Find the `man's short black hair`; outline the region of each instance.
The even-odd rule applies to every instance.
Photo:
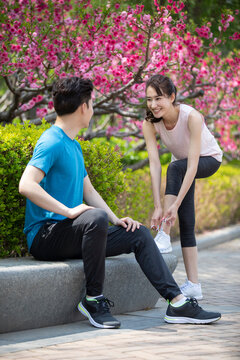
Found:
[[[63,78],[56,81],[53,85],[52,91],[54,107],[56,112],[58,116],[74,113],[81,104],[85,103],[88,105],[89,101],[91,98],[91,94],[93,90],[93,85],[90,79],[82,79],[78,77],[70,77],[68,78]]]

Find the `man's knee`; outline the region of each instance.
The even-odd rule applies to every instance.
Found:
[[[138,245],[143,246],[144,246],[153,240],[152,236],[148,228],[147,228],[143,225],[141,225],[140,228],[135,230],[133,234],[135,233],[136,235],[135,239]]]
[[[107,229],[108,227],[108,221],[109,221],[107,213],[103,209],[99,209],[97,208],[95,209],[89,210],[90,222],[91,223],[95,225],[99,229]]]

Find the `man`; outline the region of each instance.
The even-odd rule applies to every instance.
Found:
[[[55,124],[43,133],[36,146],[33,155],[20,180],[19,189],[20,193],[27,197],[26,214],[24,233],[26,233],[29,251],[36,259],[51,261],[78,258],[83,260],[86,279],[86,295],[78,305],[79,311],[88,318],[92,325],[101,328],[120,328],[120,322],[111,315],[109,306],[111,302],[102,295],[103,290],[105,263],[105,256],[114,256],[126,253],[134,252],[136,259],[144,273],[155,288],[169,303],[165,318],[165,322],[182,323],[210,323],[220,319],[220,313],[207,312],[200,308],[195,299],[185,299],[167,267],[148,229],[137,222],[128,217],[120,219],[114,214],[92,185],[84,166],[84,161],[81,148],[78,142],[74,139],[81,129],[88,127],[93,112],[91,95],[93,88],[91,81],[74,77],[61,79],[53,85],[53,101],[57,116]],[[109,220],[114,226],[108,227]],[[87,205],[83,204],[83,198]]]

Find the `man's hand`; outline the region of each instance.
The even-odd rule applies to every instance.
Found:
[[[155,208],[155,209],[152,216],[151,223],[151,229],[158,230],[158,228],[160,228],[162,220],[163,214],[162,208]]]
[[[69,208],[69,209],[67,213],[67,217],[71,219],[73,219],[80,215],[81,214],[88,210],[94,209],[94,207],[83,204],[82,204],[80,205],[79,205],[73,208]]]
[[[113,224],[116,225],[121,226],[125,228],[127,232],[131,229],[133,233],[137,227],[138,230],[142,224],[139,222],[134,220],[129,217],[124,217],[126,218],[117,219],[115,223]]]

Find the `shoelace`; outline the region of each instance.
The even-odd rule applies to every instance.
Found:
[[[105,298],[98,300],[98,305],[99,303],[100,310],[102,313],[106,313],[109,312],[110,307],[114,307],[114,302],[106,298]]]
[[[191,299],[188,298],[189,304],[190,302],[191,304],[194,308],[197,308],[202,309],[199,305],[197,299],[193,298],[189,298]]]

